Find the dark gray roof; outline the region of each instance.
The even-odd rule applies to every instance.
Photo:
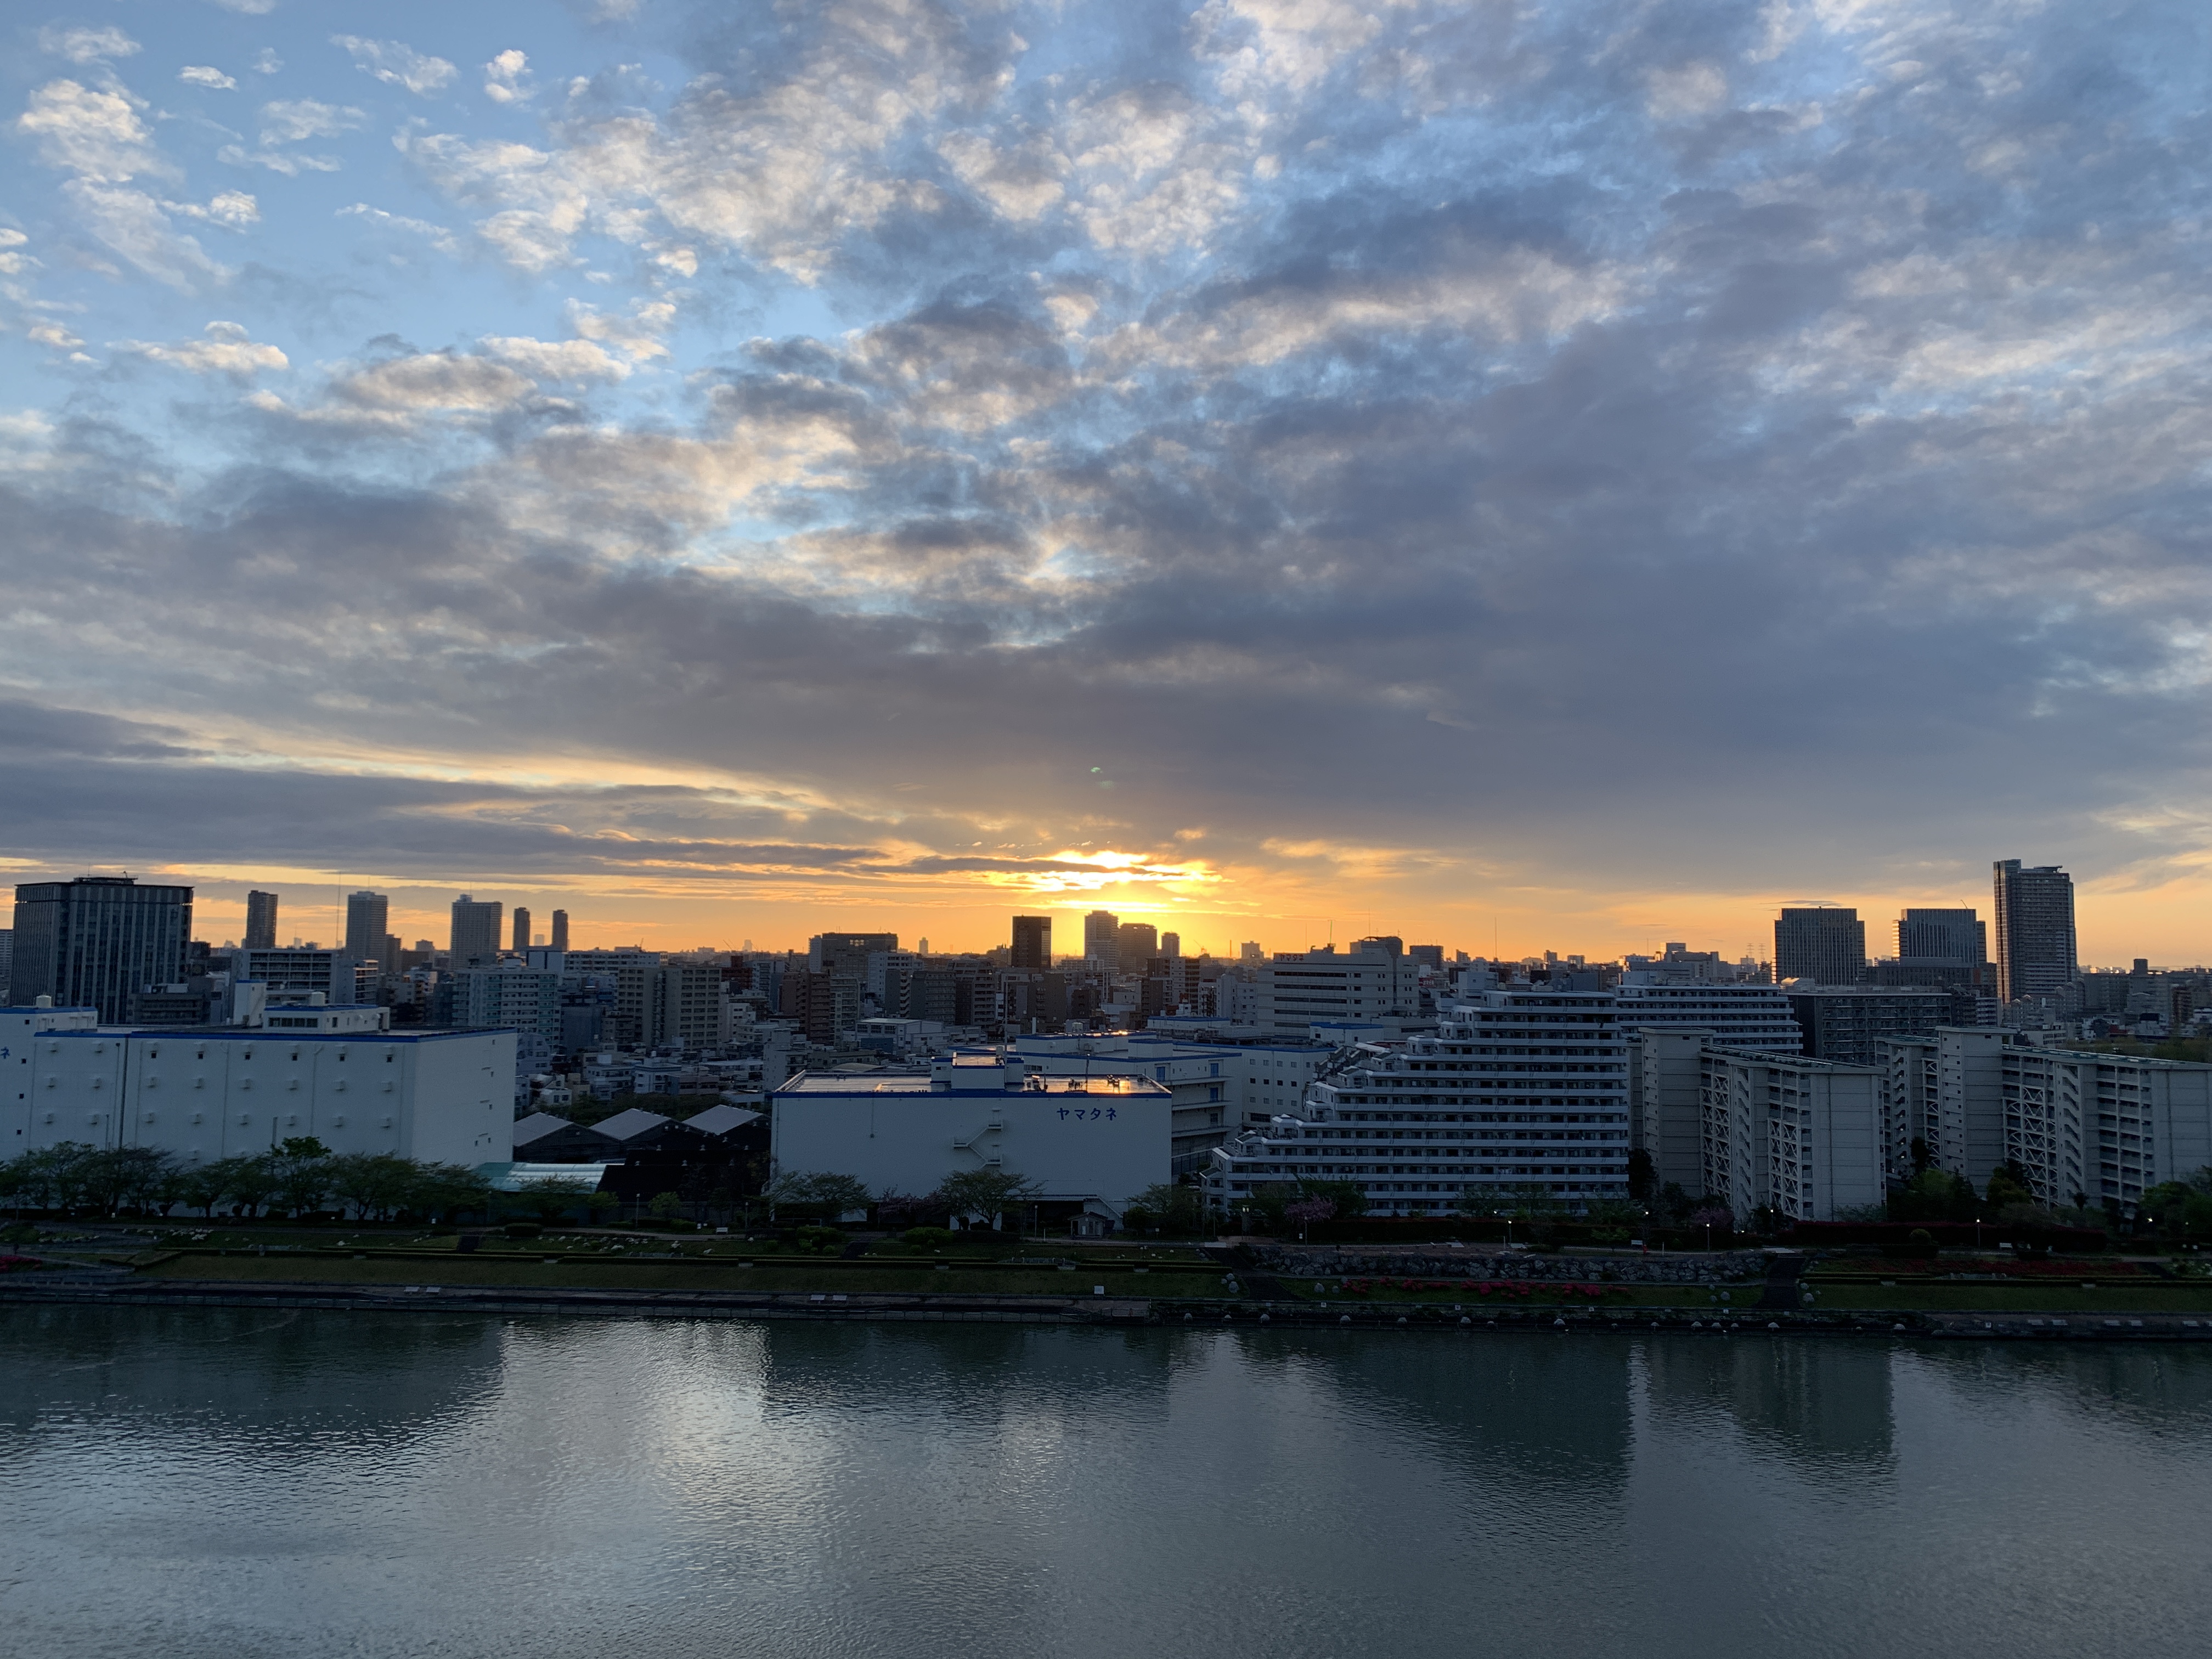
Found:
[[[599,1132],[618,1140],[624,1140],[673,1122],[672,1118],[638,1108],[631,1108],[602,1120],[593,1127]]]
[[[762,1115],[758,1112],[721,1103],[684,1121],[688,1127],[710,1135],[722,1135],[759,1119]]]

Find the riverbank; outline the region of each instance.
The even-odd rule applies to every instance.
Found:
[[[1194,1326],[1440,1334],[1500,1331],[1541,1334],[1633,1334],[1650,1330],[1713,1335],[1886,1335],[1960,1340],[2188,1342],[2212,1340],[2212,1318],[2175,1312],[2075,1311],[2033,1314],[1994,1310],[1741,1310],[1637,1307],[1483,1306],[1471,1302],[1366,1304],[1252,1298],[640,1288],[146,1277],[118,1268],[98,1275],[78,1268],[55,1274],[15,1273],[0,1279],[0,1305],[73,1304],[122,1307],[311,1309],[377,1313],[696,1320],[801,1320],[855,1322],[943,1322],[1136,1327]]]

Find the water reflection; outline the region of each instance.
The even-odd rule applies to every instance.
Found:
[[[1413,1335],[466,1319],[58,1309],[0,1310],[0,1463],[15,1525],[0,1598],[13,1648],[52,1659],[140,1651],[191,1659],[316,1652],[559,1659],[620,1653],[988,1659],[1259,1650],[1274,1659],[1535,1647],[1552,1658],[1935,1651],[2026,1659],[2108,1651],[2116,1630],[2135,1648],[2187,1650],[2212,1606],[2196,1541],[2212,1523],[2212,1356],[2192,1350],[1992,1347],[1661,1336]]]
[[[1891,1355],[1886,1344],[1792,1338],[1731,1337],[1702,1341],[1679,1338],[1646,1344],[1646,1376],[1650,1410],[1656,1421],[1686,1427],[1715,1413],[1723,1414],[1741,1432],[1807,1474],[1858,1481],[1891,1468],[1893,1451]]]

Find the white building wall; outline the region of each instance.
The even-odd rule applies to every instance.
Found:
[[[772,1155],[777,1173],[830,1172],[854,1176],[875,1192],[928,1193],[950,1173],[994,1167],[1018,1173],[1038,1184],[1042,1200],[1097,1200],[1115,1216],[1146,1188],[1170,1180],[1170,1096],[1147,1084],[1121,1093],[1067,1091],[823,1093],[778,1092],[772,1113]]]
[[[286,1139],[313,1136],[336,1152],[376,1152],[467,1165],[512,1158],[514,1033],[506,1031],[401,1036],[96,1030],[49,1034],[36,1039],[18,1151],[69,1142],[157,1147],[192,1163],[265,1152]]]

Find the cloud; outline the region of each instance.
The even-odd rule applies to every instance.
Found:
[[[333,35],[331,41],[348,52],[358,68],[379,81],[400,87],[420,96],[429,97],[442,90],[459,73],[454,64],[446,59],[418,53],[403,43],[347,35]]]
[[[532,380],[541,382],[612,380],[624,380],[632,371],[629,364],[588,340],[547,342],[525,337],[488,337],[479,343],[486,351]]]
[[[267,101],[260,107],[260,142],[264,145],[300,142],[309,139],[337,136],[358,128],[366,118],[362,111],[356,107],[334,106],[311,99]]]
[[[238,83],[234,78],[211,66],[187,66],[180,70],[178,77],[180,82],[212,89],[234,89]]]
[[[41,50],[75,64],[88,64],[135,55],[142,50],[140,44],[112,25],[99,27],[80,27],[64,29],[50,27],[40,30],[39,41]]]
[[[212,0],[214,3],[225,9],[246,15],[264,15],[275,10],[279,0]]]
[[[0,427],[0,580],[46,617],[14,631],[7,674],[46,711],[162,712],[156,754],[83,765],[7,758],[0,812],[23,857],[239,856],[580,883],[698,906],[955,907],[1058,892],[1218,906],[1223,935],[1301,944],[1307,916],[1373,910],[1363,931],[1488,929],[1490,912],[1558,918],[1562,949],[1647,947],[1682,909],[1746,926],[1804,882],[1897,896],[1971,890],[2013,850],[2180,893],[2212,858],[2204,754],[2212,603],[2201,375],[2207,314],[2188,82],[2126,18],[2092,30],[2063,8],[1771,9],[1742,5],[1246,4],[1019,20],[1046,50],[1009,42],[1010,15],[830,2],[770,16],[723,8],[663,41],[686,77],[665,92],[625,70],[539,90],[527,132],[474,100],[398,134],[403,155],[452,210],[415,220],[362,203],[313,326],[268,319],[277,278],[256,267],[210,307],[250,332],[167,343],[178,325],[105,323],[145,361],[319,336],[344,360],[241,393],[205,381],[187,445],[147,409],[61,402]],[[70,181],[41,258],[90,263],[97,191],[116,195],[105,235],[248,212],[153,198],[155,116],[106,83],[33,98],[19,136]],[[408,270],[403,237],[454,246],[435,218],[530,278],[508,299]],[[82,321],[14,301],[8,325],[75,351]]]
[[[255,72],[272,76],[281,71],[283,66],[283,61],[272,48],[264,47],[257,53],[252,66]]]
[[[205,325],[203,338],[167,344],[134,341],[112,342],[110,348],[195,374],[221,374],[243,382],[262,370],[281,370],[290,367],[285,353],[271,344],[252,343],[246,328],[235,322],[213,321]]]
[[[484,65],[486,78],[483,90],[493,101],[503,104],[526,100],[534,90],[527,85],[527,57],[520,49],[509,49],[498,54]]]
[[[131,98],[120,91],[89,88],[72,80],[59,80],[34,89],[15,127],[36,140],[41,161],[89,182],[109,184],[125,182],[140,174],[168,171],[155,154],[150,136]]]

